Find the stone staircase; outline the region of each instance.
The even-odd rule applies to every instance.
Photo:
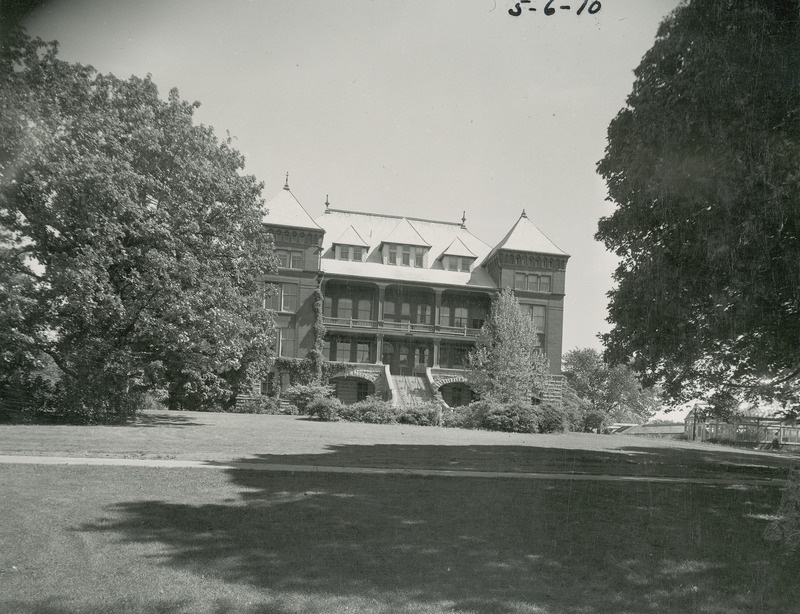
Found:
[[[401,408],[407,408],[426,404],[434,401],[434,397],[432,393],[425,377],[414,375],[392,375],[397,393],[397,406]]]

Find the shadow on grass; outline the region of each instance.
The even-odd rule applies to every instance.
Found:
[[[426,469],[464,471],[494,471],[620,475],[643,477],[649,476],[734,479],[784,480],[787,476],[789,468],[800,463],[800,458],[773,454],[748,454],[729,448],[708,446],[704,449],[639,445],[623,446],[613,451],[554,448],[527,446],[499,446],[381,445],[332,445],[324,454],[261,454],[247,461],[275,464],[289,464],[319,466]]]
[[[714,485],[378,475],[277,473],[236,468],[227,471],[239,495],[223,503],[192,505],[154,501],[129,502],[114,507],[105,522],[81,527],[82,531],[112,532],[125,542],[158,544],[165,565],[202,576],[254,587],[286,600],[252,612],[343,611],[520,613],[525,612],[603,613],[620,612],[791,612],[798,602],[797,561],[783,558],[761,536],[781,497],[779,488],[740,484]],[[506,447],[384,446],[342,446],[325,455],[262,457],[283,463],[314,459],[316,464],[373,464],[378,457],[394,462],[415,454],[429,462],[453,462],[486,470],[495,462],[532,454],[535,461],[572,464],[568,454],[579,454],[584,467],[594,461],[608,472],[614,453],[571,451]],[[716,458],[676,459],[666,450],[632,448],[624,452],[639,463],[643,454],[663,465],[679,460],[694,468]],[[725,454],[728,463],[753,461]],[[331,594],[341,598],[338,608],[328,604]],[[302,594],[304,608],[291,600]],[[238,611],[221,606],[219,612]]]
[[[182,415],[179,413],[172,412],[170,413],[139,413],[132,422],[126,423],[122,426],[139,427],[164,427],[177,426],[181,427],[186,426],[205,426],[201,423],[196,421],[191,417]]]

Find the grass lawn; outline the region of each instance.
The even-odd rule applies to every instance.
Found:
[[[330,612],[527,614],[532,613],[788,613],[800,611],[799,564],[761,537],[781,498],[779,487],[748,484],[748,477],[786,477],[786,457],[620,436],[525,436],[407,427],[313,423],[286,417],[181,415],[153,414],[134,427],[0,427],[0,454],[32,454],[199,458],[258,459],[283,463],[473,469],[732,477],[739,483],[707,485],[680,483],[612,482],[260,472],[243,469],[195,469],[86,466],[0,465],[0,612],[30,614],[169,612],[208,614]]]

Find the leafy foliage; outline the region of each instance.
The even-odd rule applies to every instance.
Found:
[[[380,424],[391,424],[397,422],[398,412],[390,403],[376,396],[370,396],[361,401],[347,405],[342,405],[339,411],[339,415],[342,419],[350,421]]]
[[[612,422],[644,422],[660,408],[659,394],[653,388],[643,388],[632,370],[626,365],[609,366],[598,351],[591,348],[576,349],[565,354],[563,362],[564,373],[570,386],[570,390],[580,401],[576,404],[581,415],[580,422],[583,430],[599,429]]]
[[[615,326],[604,340],[610,360],[623,363],[630,359],[647,384],[662,382],[666,393],[678,401],[728,387],[752,396],[782,394],[786,400],[796,397],[800,332],[800,222],[797,199],[800,170],[800,7],[797,0],[754,0],[710,2],[696,0],[683,4],[661,24],[657,39],[636,70],[636,80],[626,106],[609,125],[606,155],[597,165],[617,210],[600,222],[596,237],[621,259],[615,274],[617,286],[610,294],[609,321]]]
[[[534,433],[538,431],[539,417],[536,407],[527,402],[500,402],[495,397],[476,401],[469,405],[471,415],[465,424],[489,430],[509,432]]]
[[[238,393],[246,391],[267,371],[272,324],[268,311],[263,308],[260,278],[275,267],[268,238],[260,223],[260,183],[241,173],[245,162],[226,140],[220,142],[209,127],[193,125],[193,113],[199,104],[182,101],[175,89],[164,102],[149,77],[124,80],[57,59],[57,44],[30,39],[20,30],[12,30],[0,43],[0,309],[3,330],[0,366],[0,394],[18,381],[35,379],[47,355],[60,369],[55,404],[96,421],[124,418],[134,410],[134,395],[157,386],[168,389],[170,409],[231,408]]]
[[[333,387],[316,383],[311,383],[307,384],[295,384],[289,387],[283,394],[283,398],[287,400],[296,407],[301,414],[306,414],[310,405],[319,400],[325,398],[330,398],[333,393]]]
[[[543,390],[548,368],[547,359],[540,350],[538,336],[530,317],[522,311],[512,290],[505,289],[494,299],[488,320],[484,325],[473,349],[467,357],[470,371],[470,384],[482,399],[492,398],[502,403],[530,403],[533,396]]]

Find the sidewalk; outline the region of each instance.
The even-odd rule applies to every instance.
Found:
[[[173,468],[266,471],[286,473],[316,473],[414,476],[501,479],[632,482],[674,483],[720,485],[785,486],[786,480],[675,477],[589,474],[577,473],[554,473],[419,469],[313,465],[279,464],[256,461],[212,461],[147,459],[57,457],[35,456],[0,456],[0,465],[7,464],[150,467]]]

